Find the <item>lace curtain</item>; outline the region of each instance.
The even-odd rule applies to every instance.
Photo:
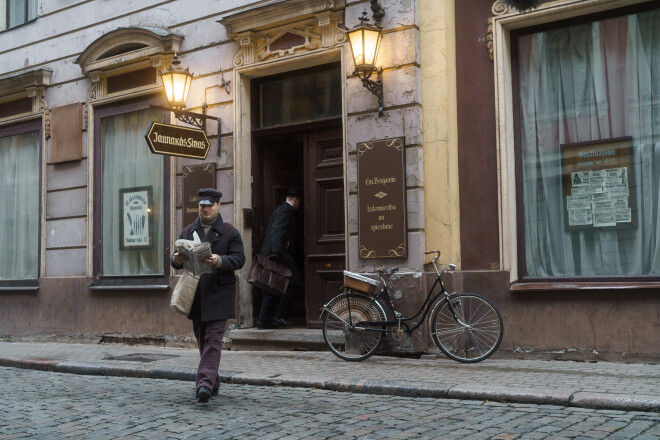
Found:
[[[40,189],[39,185],[40,167],[39,149],[40,130],[0,138],[0,226],[0,242],[3,250],[0,254],[0,279],[9,280],[38,279],[38,269],[39,249]]]
[[[103,216],[102,220],[103,254],[103,276],[160,275],[164,273],[163,261],[164,249],[163,181],[164,177],[163,156],[152,154],[143,136],[151,120],[160,121],[163,115],[159,110],[149,109],[103,118],[101,122],[103,172],[102,183]],[[140,187],[150,187],[152,196],[151,214],[153,221],[150,226],[152,242],[151,249],[122,248],[123,238],[122,191]]]
[[[659,188],[660,166],[660,9],[646,12],[519,37],[519,80],[521,107],[522,193],[526,277],[603,277],[660,275],[660,193]],[[607,139],[632,136],[630,196],[633,222],[629,226],[612,228],[593,227],[577,230],[567,229],[566,202],[562,181],[562,165],[560,145]]]

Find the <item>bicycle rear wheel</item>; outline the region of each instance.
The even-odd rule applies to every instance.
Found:
[[[475,294],[458,294],[450,296],[449,300],[443,300],[437,308],[432,317],[431,326],[431,334],[436,345],[450,358],[460,362],[469,363],[474,363],[484,360],[493,354],[500,345],[503,335],[503,325],[501,315],[497,310],[487,299]],[[450,300],[457,318],[455,319],[450,307]]]
[[[381,344],[383,332],[375,330],[371,330],[366,326],[356,325],[362,322],[373,322],[386,321],[384,309],[375,299],[363,294],[345,292],[332,299],[322,313],[323,327],[323,336],[326,344],[337,357],[349,361],[361,361],[373,355]],[[373,324],[370,328],[374,328]]]

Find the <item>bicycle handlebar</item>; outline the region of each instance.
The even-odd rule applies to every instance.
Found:
[[[437,256],[433,257],[433,261],[434,263],[439,259],[441,252],[438,250],[434,250],[432,251],[425,251],[424,253],[427,255],[435,253],[436,255]]]

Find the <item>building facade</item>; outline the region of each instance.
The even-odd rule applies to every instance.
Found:
[[[319,328],[319,308],[339,291],[344,268],[368,274],[381,267],[400,266],[393,300],[406,312],[422,304],[431,277],[424,250],[441,249],[441,262],[459,265],[448,281],[453,291],[476,291],[491,299],[502,312],[506,328],[501,352],[633,358],[659,355],[660,323],[653,207],[658,205],[658,178],[652,161],[658,137],[658,36],[652,29],[660,12],[650,1],[557,0],[523,14],[493,0],[382,0],[378,2],[341,0],[135,1],[119,12],[102,1],[30,0],[20,6],[5,0],[0,33],[0,129],[2,240],[9,244],[0,275],[0,337],[78,335],[83,337],[173,339],[191,336],[188,320],[168,309],[171,288],[179,278],[167,263],[178,233],[195,215],[194,185],[214,186],[223,192],[221,216],[241,230],[248,260],[258,251],[269,215],[289,187],[301,188],[305,196],[299,218],[297,257],[305,279],[305,291],[293,304],[292,317],[299,326]],[[144,138],[151,121],[189,127],[168,110],[160,74],[176,56],[194,76],[184,111],[209,116],[204,127],[212,147],[204,159],[154,154]],[[356,75],[347,31],[358,24],[363,11],[383,29],[376,65],[382,69],[383,106]],[[399,146],[401,173],[364,178],[362,147],[383,140]],[[254,326],[261,299],[245,281],[249,264],[240,272],[236,327]],[[387,181],[399,185],[396,202],[368,204],[363,186]],[[390,341],[389,351],[423,352],[431,349],[425,329],[402,343]],[[366,206],[388,212],[367,225]],[[386,225],[391,210],[400,216]],[[618,161],[594,165],[599,158]],[[401,242],[385,234],[388,227]]]

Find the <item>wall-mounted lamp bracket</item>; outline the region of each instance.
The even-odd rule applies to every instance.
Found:
[[[383,116],[384,102],[383,92],[382,71],[380,67],[376,69],[377,76],[377,80],[375,81],[369,79],[370,75],[364,75],[364,73],[356,70],[353,75],[357,75],[361,80],[363,86],[378,98],[379,110],[379,116]]]
[[[381,20],[385,14],[385,10],[384,9],[378,2],[378,0],[370,0],[371,4],[372,16],[376,25],[379,25]]]
[[[230,83],[231,85],[231,80],[225,81],[223,75],[221,75],[221,82],[219,85],[219,87],[224,87],[225,90],[227,94],[230,94],[231,92]]]

